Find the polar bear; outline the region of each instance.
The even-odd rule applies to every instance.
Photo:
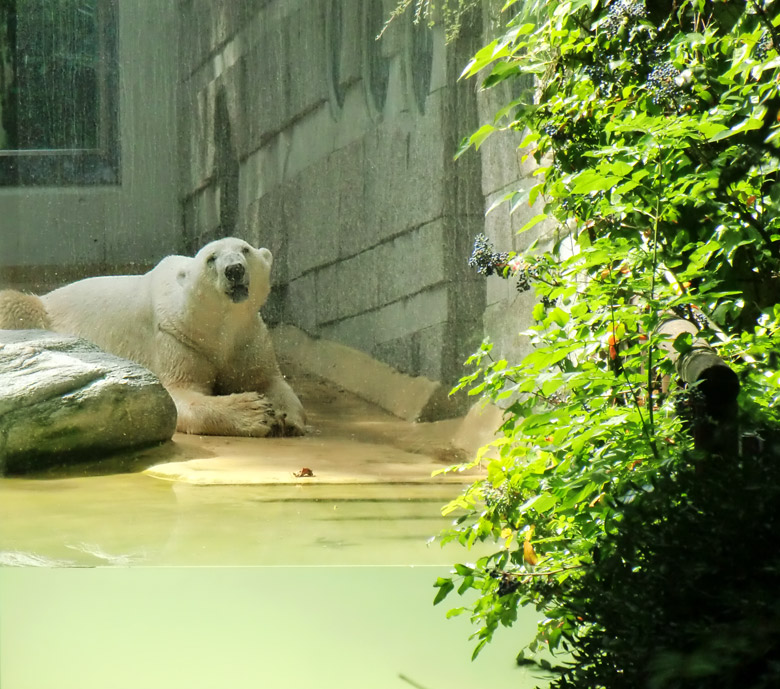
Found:
[[[72,283],[40,297],[51,330],[88,339],[106,351],[142,364],[156,374],[173,398],[178,412],[177,431],[196,434],[254,436],[304,434],[306,418],[300,401],[281,374],[265,324],[258,312],[270,293],[271,252],[264,248],[257,249],[239,238],[222,238],[205,245],[194,257],[168,256],[145,275],[92,277]],[[10,320],[2,315],[4,299],[0,295],[0,322]],[[6,295],[5,311],[10,313],[9,300]],[[27,311],[34,310],[27,301]]]

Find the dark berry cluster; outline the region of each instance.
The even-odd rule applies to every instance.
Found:
[[[679,71],[670,63],[664,63],[654,67],[647,76],[647,86],[652,95],[653,102],[657,104],[662,104],[673,101],[681,96],[682,90],[678,82],[681,76]]]
[[[484,234],[478,234],[475,238],[473,251],[468,261],[468,265],[475,268],[479,274],[489,276],[502,270],[506,267],[509,256],[507,252],[496,252],[493,246]]]
[[[554,139],[559,138],[561,133],[561,128],[552,122],[546,122],[541,128],[542,133]]]
[[[607,73],[603,66],[598,64],[592,64],[588,65],[585,65],[582,70],[586,77],[596,86],[600,85],[609,78]]]
[[[515,276],[517,280],[516,288],[518,292],[522,293],[531,289],[532,285],[532,280],[538,278],[538,271],[537,267],[531,265],[525,264],[525,266],[516,272]]]
[[[492,486],[488,481],[484,481],[482,491],[483,499],[487,508],[491,509],[499,513],[502,517],[507,518],[509,514],[521,500],[521,494],[513,488],[506,482],[497,487]]]
[[[765,60],[770,49],[774,47],[771,35],[765,31],[756,44],[754,50],[754,57],[758,60]]]
[[[520,586],[520,582],[518,576],[512,573],[495,568],[493,568],[486,571],[491,578],[499,580],[498,590],[497,592],[499,596],[507,595],[515,592]]]
[[[678,305],[671,308],[672,312],[680,318],[687,320],[696,325],[701,330],[707,328],[709,324],[703,313],[697,308],[695,308],[690,305]]]
[[[645,17],[647,13],[644,0],[618,0],[612,4],[608,10],[608,14],[614,14],[624,16],[633,19],[640,19]]]
[[[617,2],[613,2],[608,9],[606,18],[602,26],[605,33],[608,38],[614,38],[620,31],[622,27],[633,23],[646,16],[646,9],[643,0],[617,0]]]

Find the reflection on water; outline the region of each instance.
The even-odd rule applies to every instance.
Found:
[[[113,475],[41,480],[9,478],[0,479],[0,555],[5,564],[36,564],[35,558],[65,566],[192,565],[259,565],[448,564],[452,556],[428,541],[448,523],[440,514],[440,507],[460,489],[453,485],[313,485],[195,486],[161,481],[142,474]]]
[[[57,560],[41,556],[36,554],[11,550],[0,551],[0,567],[65,567],[76,566],[74,562],[62,560]]]

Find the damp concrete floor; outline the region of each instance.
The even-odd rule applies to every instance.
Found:
[[[158,447],[105,460],[55,468],[36,476],[0,479],[0,564],[81,566],[180,565],[444,564],[452,558],[430,543],[451,518],[443,518],[440,510],[478,476],[478,471],[436,473],[469,457],[475,448],[463,444],[477,445],[491,431],[487,419],[454,419],[430,423],[407,422],[330,381],[300,373],[290,380],[307,410],[309,430],[304,437],[259,439],[176,434],[171,442]]]
[[[293,381],[308,413],[307,435],[296,438],[247,438],[176,435],[167,459],[146,469],[145,473],[156,478],[198,485],[320,485],[383,484],[436,485],[468,482],[468,474],[453,473],[431,476],[437,471],[466,459],[467,451],[453,442],[464,420],[456,419],[427,423],[412,423],[399,418],[331,383],[308,377]]]

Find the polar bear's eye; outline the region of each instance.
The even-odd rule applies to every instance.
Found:
[[[242,249],[242,253],[245,255],[249,254],[250,250],[249,247],[245,246]]]
[[[213,254],[208,257],[207,262],[208,264],[212,264],[214,263],[216,259],[216,255],[213,255]]]

